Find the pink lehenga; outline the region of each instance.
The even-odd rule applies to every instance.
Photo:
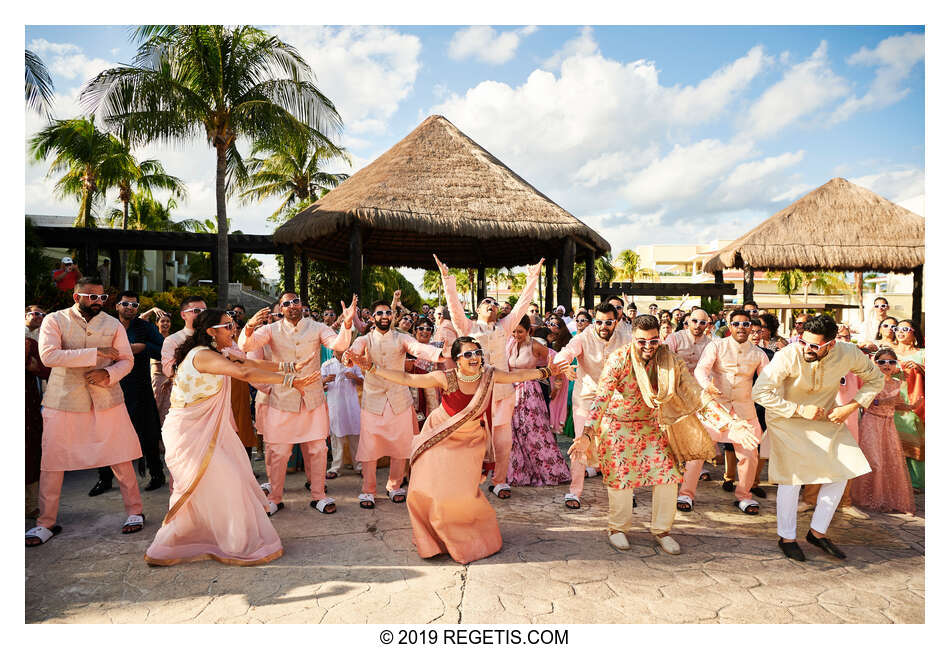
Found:
[[[166,463],[173,479],[170,508],[145,555],[145,561],[151,565],[165,566],[179,563],[209,559],[232,565],[255,565],[271,561],[283,555],[282,544],[266,513],[267,501],[254,476],[244,448],[237,435],[231,407],[230,384],[227,377],[200,373],[193,367],[194,354],[207,347],[195,347],[177,369],[170,399],[170,407],[162,429]]]
[[[550,416],[550,424],[553,431],[557,434],[562,432],[567,418],[569,388],[565,379],[562,387],[555,398],[551,400],[549,408]],[[557,352],[552,349],[548,349],[548,364],[551,364]],[[554,378],[551,381],[553,387]]]
[[[470,396],[460,391],[454,368],[445,372],[449,388],[441,394],[441,404],[429,415],[421,432],[413,437],[410,461],[411,470],[407,501],[414,544],[420,557],[426,558],[447,552],[455,561],[464,564],[486,557],[500,550],[502,541],[495,513],[479,486],[482,479],[483,462],[491,455],[491,398],[493,383],[493,367],[486,366],[475,393]]]
[[[515,384],[515,404],[512,420],[512,439],[508,475],[508,483],[514,486],[537,486],[556,485],[570,481],[570,470],[558,446],[550,422],[550,414],[537,379]],[[534,368],[533,360],[508,357],[511,370]]]
[[[912,513],[916,511],[913,492],[901,441],[894,420],[895,405],[904,401],[900,393],[901,382],[888,376],[883,390],[877,396],[871,405],[865,410],[860,422],[860,447],[871,467],[871,472],[854,478],[851,487],[851,498],[854,505],[871,511]]]

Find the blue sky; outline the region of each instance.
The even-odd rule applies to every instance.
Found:
[[[839,175],[924,214],[924,40],[922,27],[628,27],[613,26],[445,27],[265,27],[297,47],[315,70],[318,85],[337,105],[346,126],[341,142],[352,152],[355,172],[401,139],[429,114],[440,113],[560,205],[602,233],[617,251],[642,244],[703,242],[737,236],[808,191]],[[106,66],[131,60],[134,50],[127,27],[26,26],[26,46],[41,55],[51,69],[57,93],[56,117],[78,115],[76,96],[83,82]],[[214,158],[204,141],[169,147],[151,145],[139,153],[163,160],[168,170],[188,182],[191,198],[179,208],[178,217],[208,217],[214,214]],[[26,212],[74,215],[76,204],[54,199],[44,165],[26,165]],[[254,234],[272,230],[265,219],[276,203],[242,206],[231,200],[228,210],[235,228]],[[41,119],[27,114],[27,134],[40,127]]]

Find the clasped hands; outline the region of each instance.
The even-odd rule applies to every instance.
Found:
[[[795,411],[803,417],[810,420],[826,419],[834,423],[839,424],[844,423],[850,415],[858,409],[859,405],[857,402],[853,401],[847,404],[838,406],[829,411],[824,408],[813,404],[801,405]]]

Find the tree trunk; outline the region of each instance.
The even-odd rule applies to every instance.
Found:
[[[128,257],[128,250],[121,250],[119,254],[118,267],[119,265],[119,283],[122,285],[117,287],[121,290],[126,289],[126,284]],[[123,216],[122,229],[126,231],[128,226],[129,204],[129,199],[123,199]],[[117,260],[113,259],[111,263],[115,264]]]
[[[863,272],[855,272],[855,281],[856,293],[859,309],[859,321],[863,323],[865,316],[863,304]]]
[[[803,283],[803,305],[807,305],[808,298],[809,282],[807,282],[807,281]]]
[[[217,305],[220,309],[227,305],[227,289],[230,278],[228,274],[228,266],[229,252],[226,201],[226,147],[219,143],[216,147],[217,159],[216,177],[217,229]]]

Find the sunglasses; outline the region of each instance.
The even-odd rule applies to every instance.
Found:
[[[691,319],[691,323],[697,324],[701,326],[704,326],[708,324],[708,320],[701,320]]]
[[[393,312],[390,310],[378,310],[374,312],[374,316],[391,316]]]
[[[576,321],[578,324],[582,324],[589,323],[590,321],[586,319],[582,318],[577,318]]]
[[[293,299],[284,301],[280,303],[281,306],[287,308],[285,307],[295,306],[301,304],[301,298],[295,298]]]
[[[880,327],[882,329],[892,329],[892,328],[896,329],[898,325],[886,324],[881,324]]]
[[[198,308],[197,307],[193,308],[180,310],[182,314],[187,313],[191,313],[198,314],[206,310],[205,308]]]
[[[46,314],[42,312],[38,311],[31,311],[27,313],[27,315],[44,317]]]
[[[889,305],[887,304],[877,304],[873,306],[875,307],[874,308],[883,310],[889,308]]]
[[[738,328],[748,328],[752,326],[752,323],[749,321],[730,321],[730,326]]]
[[[226,314],[233,318],[235,316],[236,312],[233,310],[225,310]]]
[[[465,358],[470,359],[474,357],[479,357],[479,358],[483,356],[483,351],[479,349],[474,350],[470,350],[460,353],[460,356]]]
[[[808,321],[796,321],[794,324],[795,327],[805,326],[803,325]]]
[[[432,327],[428,326],[417,326],[415,331],[433,331]]]
[[[758,314],[760,310],[756,309],[748,309],[747,312],[753,314]]]
[[[635,339],[635,343],[639,346],[644,347],[654,347],[658,346],[661,342],[659,338],[656,338],[648,340],[639,339]]]
[[[531,309],[530,308],[529,313],[533,313],[535,314],[539,313],[539,310],[537,309]]]
[[[902,327],[894,326],[893,329],[896,332],[906,333],[908,332],[912,332],[915,330],[911,327],[904,326]]]
[[[798,342],[801,346],[809,350],[814,351],[818,351],[834,342],[834,340],[828,341],[820,345],[815,344],[806,342],[804,339],[799,339]]]
[[[138,302],[120,301],[117,305],[124,307],[138,308],[140,303]]]
[[[877,365],[882,366],[890,365],[891,366],[897,366],[899,361],[892,359],[879,359],[875,361]]]
[[[490,306],[495,306],[497,307],[499,303],[493,299],[488,298],[481,300],[480,305],[487,304]]]
[[[106,294],[97,294],[81,293],[77,293],[78,296],[90,298],[88,299],[93,302],[100,301],[104,303],[108,300],[109,296]]]
[[[335,317],[335,313],[332,311],[326,311],[328,312],[324,312],[323,315],[325,317]]]
[[[209,328],[224,328],[228,330],[232,330],[234,327],[234,323],[232,322],[227,322],[229,323],[217,324],[219,325],[214,325]]]
[[[599,319],[593,321],[596,326],[613,326],[617,320],[613,319],[599,320]]]

